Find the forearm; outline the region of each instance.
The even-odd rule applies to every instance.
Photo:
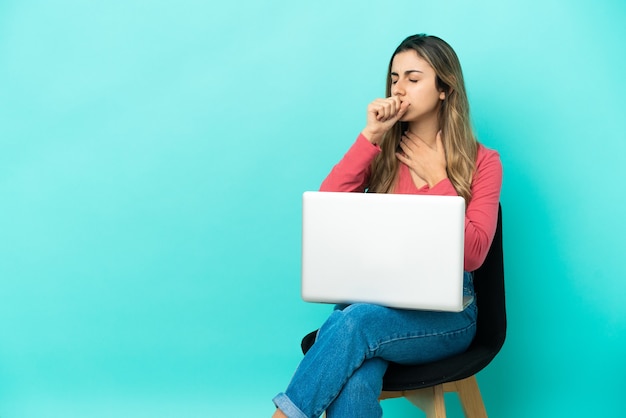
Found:
[[[354,143],[344,156],[333,168],[321,185],[320,191],[343,192],[363,192],[367,186],[371,172],[371,164],[374,159],[380,152],[380,148],[376,145],[371,144],[363,135],[359,135]]]

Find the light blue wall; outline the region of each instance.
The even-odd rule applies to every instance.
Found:
[[[463,63],[477,133],[487,146],[500,150],[506,173],[502,197],[510,332],[502,353],[478,378],[489,411],[494,417],[619,416],[626,363],[626,284],[622,242],[626,232],[625,162],[626,60],[626,3],[619,1],[533,0],[513,3],[497,1],[385,2],[343,1],[278,2],[142,1],[3,0],[0,5],[0,417],[143,417],[270,416],[272,396],[285,386],[300,358],[299,339],[326,317],[329,307],[306,304],[299,299],[300,194],[316,187],[363,127],[366,103],[382,94],[387,60],[398,42],[411,33],[425,32],[443,37],[456,49]],[[386,416],[400,416],[410,410],[403,401],[386,401]],[[451,417],[460,416],[452,398]]]

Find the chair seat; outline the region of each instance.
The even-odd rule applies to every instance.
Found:
[[[437,361],[419,365],[402,365],[395,363],[390,363],[383,379],[383,390],[388,391],[399,391],[419,389],[445,383],[464,379],[473,375],[491,362],[498,352],[493,346],[475,345],[467,351],[458,355]],[[415,380],[418,375],[419,379]]]

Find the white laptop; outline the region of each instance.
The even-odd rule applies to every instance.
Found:
[[[465,203],[463,197],[362,193],[304,192],[303,198],[302,273],[302,299],[309,302],[338,303],[366,302],[397,308],[444,311],[461,311],[472,300],[463,297],[463,271]]]

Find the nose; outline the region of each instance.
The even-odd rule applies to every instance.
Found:
[[[404,89],[403,85],[402,85],[400,80],[399,80],[394,84],[392,84],[391,89],[391,95],[394,96],[400,96],[404,95],[405,90]]]

